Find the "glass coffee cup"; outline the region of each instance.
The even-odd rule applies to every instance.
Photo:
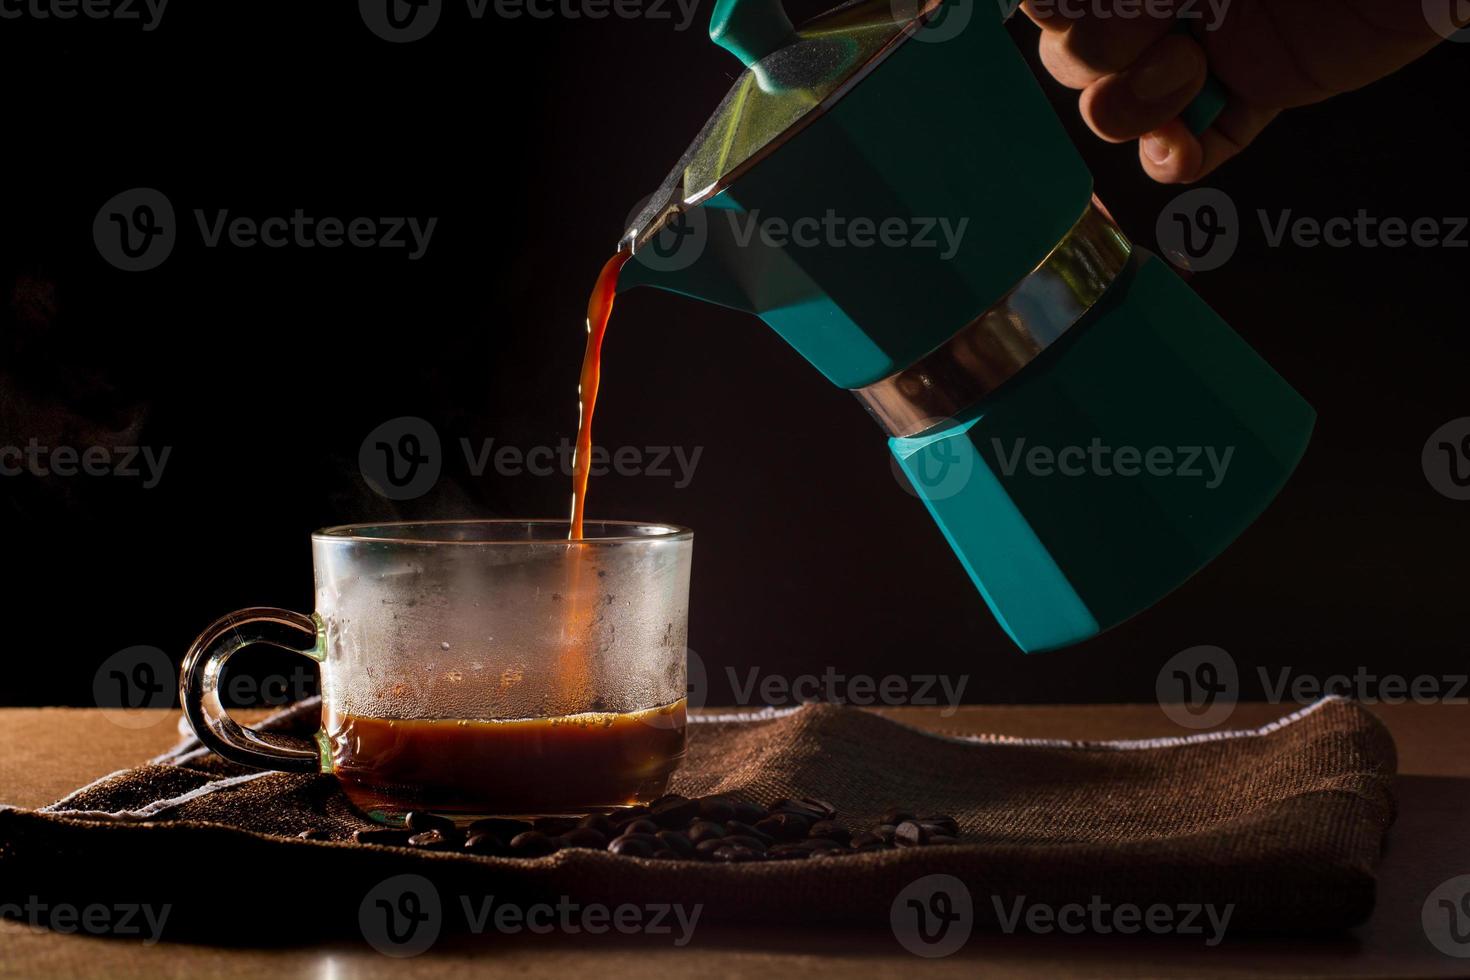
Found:
[[[684,527],[628,522],[587,522],[582,539],[568,540],[568,521],[481,520],[350,525],[313,533],[316,611],[310,615],[274,608],[244,609],[216,621],[195,640],[183,663],[179,690],[185,714],[203,744],[231,761],[258,769],[332,773],[357,808],[380,823],[398,823],[409,810],[426,810],[467,822],[484,817],[590,813],[646,802],[662,794],[684,754],[688,591],[694,535]],[[320,663],[323,723],[313,740],[252,731],[231,719],[218,696],[222,671],[231,654],[256,643],[298,652]]]

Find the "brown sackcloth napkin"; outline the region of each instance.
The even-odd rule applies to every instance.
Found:
[[[1257,730],[1129,742],[1082,743],[931,735],[856,709],[815,705],[758,715],[709,715],[691,725],[688,758],[670,788],[690,796],[726,792],[762,804],[787,795],[828,799],[850,827],[867,828],[892,804],[955,816],[964,843],[801,861],[713,864],[644,860],[588,850],[566,850],[538,859],[511,859],[356,845],[347,838],[368,823],[351,809],[328,775],[252,774],[189,743],[150,764],[105,777],[41,811],[0,810],[0,904],[35,897],[50,902],[172,904],[165,937],[263,942],[355,933],[363,895],[389,876],[415,872],[435,882],[451,915],[458,896],[494,896],[498,902],[703,904],[703,922],[839,923],[888,929],[890,908],[904,887],[929,874],[955,875],[970,889],[977,928],[995,928],[1020,895],[1029,904],[1234,905],[1229,934],[1336,930],[1364,921],[1374,905],[1374,869],[1394,814],[1395,746],[1383,726],[1361,706],[1329,698]],[[314,731],[320,708],[307,702],[274,716],[266,729]],[[309,843],[293,836],[312,827],[329,829],[339,840]]]

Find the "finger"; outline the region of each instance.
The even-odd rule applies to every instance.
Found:
[[[1178,116],[1203,87],[1207,76],[1207,60],[1203,50],[1192,38],[1172,33],[1158,40],[1124,71],[1106,76],[1088,87],[1081,96],[1080,109],[1085,122],[1099,137],[1110,142],[1123,142],[1135,139],[1161,127]]]
[[[1052,30],[1063,31],[1068,27],[1069,21],[1059,15],[1053,6],[1049,4],[1039,4],[1034,0],[1024,0],[1021,7],[1024,14],[1035,24],[1044,31]]]
[[[1110,17],[1086,16],[1070,19],[1055,13],[1050,20],[1061,20],[1067,24],[1066,29],[1057,29],[1054,23],[1047,26],[1040,37],[1039,49],[1042,64],[1052,76],[1068,88],[1083,89],[1104,77],[1126,69],[1160,38],[1171,31],[1176,22],[1172,19],[1154,16]]]
[[[1213,125],[1197,138],[1177,119],[1146,135],[1140,142],[1140,161],[1146,173],[1160,183],[1190,183],[1207,176],[1250,144],[1278,114],[1279,110],[1254,107],[1233,99]]]

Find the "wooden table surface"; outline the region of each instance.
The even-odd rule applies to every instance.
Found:
[[[1209,949],[1196,938],[973,934],[964,949],[945,959],[925,960],[908,954],[889,933],[699,928],[686,948],[638,937],[488,935],[443,940],[417,959],[389,959],[361,942],[273,949],[216,948],[163,942],[156,945],[38,931],[23,922],[0,921],[0,977],[256,977],[343,980],[362,977],[623,976],[771,977],[823,972],[851,977],[924,975],[966,977],[1352,976],[1413,977],[1470,975],[1470,959],[1450,958],[1430,944],[1421,925],[1421,908],[1436,885],[1470,870],[1470,711],[1462,705],[1374,705],[1396,738],[1400,756],[1399,813],[1382,866],[1376,913],[1352,934],[1323,939],[1263,940],[1231,939]],[[138,713],[126,728],[93,709],[0,709],[0,802],[22,807],[43,806],[98,776],[136,764],[167,749],[176,741],[177,712]],[[1036,737],[1107,739],[1182,734],[1154,704],[1113,706],[969,707],[943,718],[937,709],[888,709],[884,713],[924,727]],[[1242,704],[1225,727],[1253,728],[1289,712],[1294,706]]]

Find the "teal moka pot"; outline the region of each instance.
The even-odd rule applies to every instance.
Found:
[[[852,390],[889,434],[892,453],[1001,624],[1024,651],[1076,644],[1149,607],[1223,550],[1269,504],[1305,450],[1315,418],[1312,408],[1159,259],[1134,248],[1092,195],[1092,178],[990,5],[937,0],[905,15],[888,0],[849,4],[795,30],[777,0],[719,0],[710,37],[744,63],[745,71],[620,244],[634,255],[621,269],[619,291],[645,284],[758,315],[835,385]],[[1197,130],[1210,123],[1222,100],[1209,85],[1184,117]]]

